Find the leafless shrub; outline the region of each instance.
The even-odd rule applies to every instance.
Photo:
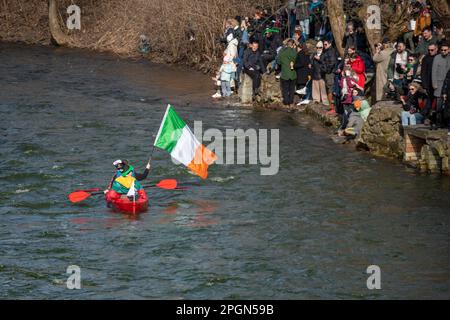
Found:
[[[251,15],[254,7],[258,5],[269,7],[274,10],[285,2],[280,0],[133,0],[124,1],[120,0],[100,1],[90,0],[58,0],[58,7],[61,28],[71,40],[67,42],[72,46],[112,52],[122,56],[133,57],[139,56],[137,49],[140,34],[145,34],[150,38],[152,50],[148,57],[155,61],[172,63],[176,62],[194,65],[207,72],[216,66],[223,49],[216,39],[223,33],[223,21],[229,17]],[[2,11],[1,17],[7,22],[0,25],[0,39],[12,41],[22,40],[32,43],[48,43],[50,39],[48,24],[48,10],[47,1],[38,0],[30,1],[22,0],[14,1],[0,0]],[[67,18],[66,8],[72,4],[78,5],[82,11],[82,29],[70,31],[65,28],[65,22]]]

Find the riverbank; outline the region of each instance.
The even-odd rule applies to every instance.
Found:
[[[383,157],[398,160],[422,173],[435,173],[450,176],[450,136],[447,129],[431,130],[425,125],[410,126],[405,129],[401,124],[401,105],[391,101],[383,101],[373,105],[369,116],[362,129],[361,135],[356,140],[337,136],[336,132],[340,124],[340,118],[335,114],[326,113],[330,108],[321,104],[311,103],[306,105],[289,107],[281,105],[281,91],[278,82],[273,75],[263,75],[261,87],[261,94],[255,103],[258,108],[291,112],[308,115],[315,119],[325,127],[330,128],[330,136],[335,143],[342,144],[352,144],[356,150],[365,150],[377,157]],[[251,92],[251,80],[245,76],[239,94],[240,100],[247,107],[253,105],[249,101],[249,92]]]
[[[216,0],[212,1],[194,0],[190,1],[178,0],[165,1],[161,0],[148,1],[144,0],[135,0],[123,1],[117,0],[105,1],[79,0],[74,3],[80,8],[80,19],[81,29],[68,30],[67,20],[74,12],[68,13],[68,8],[75,2],[68,0],[37,1],[19,0],[0,2],[0,42],[22,42],[28,44],[48,45],[55,43],[66,47],[87,49],[99,52],[110,52],[121,57],[136,58],[141,57],[158,63],[187,65],[194,69],[208,73],[217,68],[221,59],[223,48],[217,40],[223,33],[223,22],[227,17],[239,15],[250,15],[255,4],[275,8],[276,1],[266,0],[239,0]],[[141,34],[149,38],[150,52],[142,55],[138,49]]]

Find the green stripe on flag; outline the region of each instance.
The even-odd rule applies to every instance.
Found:
[[[160,128],[154,144],[157,147],[167,151],[168,151],[170,154],[175,147],[181,135],[186,124],[178,115],[174,110],[171,105],[169,105]]]

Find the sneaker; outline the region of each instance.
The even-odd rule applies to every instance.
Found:
[[[220,93],[216,92],[213,96],[212,94],[212,98],[221,98],[222,96]]]
[[[278,81],[281,77],[281,75],[276,75],[275,77]]]
[[[307,99],[305,100],[300,101],[297,105],[305,105],[310,103],[311,101]]]

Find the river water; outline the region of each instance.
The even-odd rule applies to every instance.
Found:
[[[310,119],[273,111],[256,111],[223,105],[210,100],[212,84],[209,78],[196,72],[139,61],[123,60],[111,55],[64,49],[0,44],[0,55],[0,298],[63,299],[315,299],[450,298],[450,179],[431,175],[420,175],[396,162],[376,158],[333,143],[325,131]],[[136,218],[112,212],[107,208],[101,196],[94,196],[76,206],[66,198],[72,190],[106,186],[113,172],[112,162],[118,158],[127,158],[142,172],[167,103],[171,103],[192,128],[194,120],[202,120],[204,129],[251,128],[280,129],[280,170],[276,176],[261,176],[259,165],[212,165],[208,179],[183,191],[148,189],[150,209]],[[174,165],[166,152],[155,151],[149,183],[168,178],[191,182],[199,180],[182,167]],[[66,289],[66,269],[70,264],[81,267],[81,290]],[[381,270],[381,290],[368,290],[366,268],[377,264]]]

